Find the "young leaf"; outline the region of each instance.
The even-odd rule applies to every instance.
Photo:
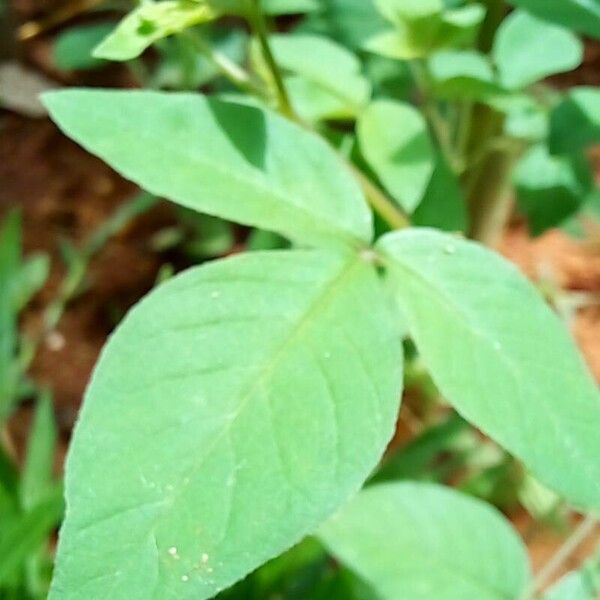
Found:
[[[306,89],[307,83],[317,88],[314,93],[325,95],[328,108],[321,116],[325,118],[340,117],[353,117],[367,104],[371,93],[370,84],[362,74],[360,61],[349,51],[324,37],[306,34],[280,35],[271,36],[271,46],[277,62],[281,68],[300,77],[301,90]],[[312,100],[311,94],[297,94],[298,84],[297,77],[290,77],[288,81],[288,86],[293,102],[302,116],[306,115],[306,104]]]
[[[595,38],[600,38],[600,3],[596,0],[509,0],[510,3],[530,12],[540,18],[560,25]]]
[[[493,56],[499,70],[500,80],[503,86],[510,89],[522,88],[534,83],[550,75],[571,70],[577,67],[583,59],[583,44],[576,36],[562,27],[546,22],[523,11],[517,9],[504,20],[498,30],[493,49]]]
[[[95,58],[119,61],[130,60],[137,57],[147,48],[157,41],[172,34],[180,32],[194,25],[214,20],[219,14],[211,5],[203,1],[185,0],[169,0],[158,2],[143,2],[123,19],[112,33],[97,46],[93,53]]]
[[[227,219],[278,232],[299,242],[318,245],[346,243],[357,246],[369,241],[372,234],[371,215],[357,183],[329,146],[315,135],[268,111],[190,94],[166,94],[146,91],[134,92],[83,90],[69,90],[46,95],[44,99],[54,119],[68,135],[105,160],[122,174],[158,196],[163,196],[190,208]]]
[[[525,547],[507,521],[491,506],[447,488],[433,484],[405,482],[376,485],[363,490],[320,530],[319,536],[336,558],[371,584],[382,600],[505,600],[518,598],[530,576]]]
[[[414,229],[383,236],[378,247],[385,255],[390,273],[397,281],[396,300],[400,303],[405,321],[439,389],[460,413],[522,460],[541,481],[558,491],[575,504],[585,507],[600,507],[600,438],[600,395],[567,331],[536,290],[510,263],[483,247],[433,230]]]
[[[391,58],[406,59],[425,57],[437,49],[449,47],[464,47],[472,42],[485,15],[485,9],[478,4],[443,11],[443,3],[439,0],[379,0],[378,6],[382,14],[395,25],[395,30],[381,31],[367,40],[364,48]]]
[[[518,164],[514,176],[518,205],[527,217],[531,232],[536,236],[549,228],[557,225],[576,212],[584,202],[592,188],[592,175],[588,161],[583,154],[564,156],[551,156],[545,145],[539,144],[531,149]]]
[[[417,206],[422,198],[434,168],[435,156],[425,120],[417,110],[408,104],[403,104],[388,100],[376,100],[360,116],[357,127],[358,137],[362,153],[369,164],[399,204],[408,212],[412,212]]]
[[[553,110],[550,117],[550,136],[549,143],[551,152],[560,154],[579,151],[591,144],[600,142],[600,90],[592,87],[580,87],[571,89],[566,96]]]
[[[157,288],[125,318],[103,353],[92,380],[71,447],[66,476],[67,517],[61,533],[55,582],[50,596],[53,600],[100,598],[110,592],[111,598],[209,598],[300,540],[359,488],[380,458],[394,429],[401,385],[401,346],[373,268],[359,257],[340,252],[299,250],[250,253],[190,270]]]

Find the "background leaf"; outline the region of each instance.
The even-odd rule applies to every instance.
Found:
[[[563,99],[553,110],[550,117],[550,136],[549,143],[551,152],[559,154],[578,151],[593,143],[600,142],[600,90],[592,87],[580,87],[571,89]]]
[[[395,0],[378,0],[377,5],[383,16],[393,23],[394,29],[380,32],[369,38],[364,45],[365,49],[393,58],[404,60],[427,57],[436,50],[443,48],[462,48],[470,46],[474,41],[479,27],[485,15],[485,10],[479,3],[445,10],[442,0],[403,0],[399,2]]]
[[[283,14],[291,14],[312,12],[319,9],[319,0],[262,0],[262,7],[266,14],[276,15]]]
[[[410,105],[387,100],[376,100],[360,116],[357,126],[358,138],[362,153],[369,164],[398,203],[408,212],[412,212],[420,202],[433,172],[435,157],[426,122],[419,112]]]
[[[0,287],[3,291],[0,295],[0,425],[10,413],[13,407],[18,379],[18,372],[14,357],[18,345],[17,316],[17,309],[15,299],[15,289],[21,265],[21,218],[17,211],[10,212],[0,227]]]
[[[583,59],[583,44],[577,37],[564,28],[539,19],[524,11],[517,10],[506,17],[498,29],[492,53],[498,69],[502,85],[511,89],[522,88],[553,74],[569,71],[577,67]]]
[[[336,558],[373,585],[382,600],[515,600],[523,590],[529,575],[526,551],[517,535],[499,513],[487,504],[460,494],[452,489],[432,484],[403,482],[377,485],[363,490],[320,530],[320,538]]]
[[[294,105],[302,116],[315,117],[314,111],[305,105],[314,101],[315,94],[325,95],[328,106],[325,111],[318,111],[317,116],[322,118],[339,117],[351,117],[357,114],[369,101],[371,90],[369,82],[361,73],[361,64],[354,54],[324,37],[306,34],[286,35],[271,35],[271,46],[277,62],[282,69],[301,77],[300,83],[296,77],[288,77],[288,88]],[[311,98],[311,90],[307,90],[307,83],[319,89],[314,90]],[[298,93],[300,88],[304,94]]]
[[[600,3],[596,0],[508,0],[511,4],[525,9],[538,17],[596,38],[600,38]]]
[[[438,154],[435,168],[427,187],[422,200],[412,215],[412,223],[417,226],[433,227],[452,232],[463,232],[467,230],[468,220],[466,202],[465,198],[457,178],[443,157]]]
[[[600,397],[595,383],[587,371],[568,332],[532,285],[509,263],[484,247],[432,230],[413,229],[384,236],[378,244],[397,283],[397,298],[408,328],[439,389],[461,414],[522,460],[539,479],[577,505],[588,507],[600,507],[600,464],[597,459],[600,448]]]
[[[53,61],[59,69],[68,71],[97,68],[106,64],[106,60],[94,57],[92,54],[95,47],[115,29],[115,23],[105,22],[71,27],[57,36],[53,46]]]
[[[518,206],[527,217],[531,232],[535,235],[541,234],[549,228],[557,225],[576,212],[584,202],[592,188],[593,178],[589,163],[583,154],[563,156],[552,156],[542,143],[530,149],[517,166],[514,177]]]
[[[315,135],[268,111],[191,94],[167,94],[152,92],[70,90],[46,95],[45,101],[54,119],[68,135],[102,158],[126,177],[158,196],[163,196],[190,208],[227,219],[278,232],[299,242],[320,245],[345,244],[360,245],[371,240],[371,215],[356,181],[329,146]]]
[[[478,52],[470,50],[459,51],[455,50],[443,50],[433,54],[428,61],[428,69],[434,83],[435,93],[442,98],[459,99],[481,99],[493,94],[499,94],[502,90],[496,82],[491,63],[486,56]]]
[[[132,310],[112,338],[95,371],[71,447],[66,476],[67,517],[61,533],[56,575],[51,598],[87,600],[107,595],[116,600],[156,597],[207,599],[299,541],[360,487],[380,458],[392,434],[400,400],[402,364],[400,340],[387,309],[375,270],[356,256],[323,251],[252,252],[192,269],[164,284]]]
[[[372,0],[320,0],[320,10],[315,13],[311,13],[299,27],[297,31],[322,34],[355,50],[362,47],[366,38],[385,27],[385,22],[373,4]]]
[[[48,392],[43,392],[39,397],[31,430],[29,434],[26,458],[20,485],[22,506],[26,509],[31,509],[46,496],[52,486],[54,457],[57,434],[52,398]]]
[[[14,515],[10,518],[3,518],[2,528],[0,532],[0,587],[10,581],[14,575],[39,548],[47,540],[49,535],[59,524],[63,514],[62,486],[55,486],[49,495],[30,509],[24,512]]]

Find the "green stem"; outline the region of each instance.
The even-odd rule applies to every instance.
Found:
[[[446,121],[432,95],[429,82],[429,76],[424,61],[420,59],[416,59],[408,62],[414,80],[421,98],[422,108],[424,114],[437,141],[441,151],[446,160],[453,170],[457,170],[456,158],[453,151],[450,130]]]
[[[505,225],[509,218],[512,207],[511,178],[517,158],[514,152],[500,151],[492,151],[483,164],[483,168],[477,173],[468,200],[471,219],[471,226],[470,237],[488,246],[496,245]]]
[[[250,5],[249,20],[260,44],[263,56],[274,81],[277,94],[278,105],[279,109],[282,114],[291,118],[295,118],[295,112],[292,107],[282,75],[273,55],[268,38],[269,34],[265,19],[260,5],[259,0],[250,0]]]
[[[180,34],[186,38],[199,53],[203,54],[220,72],[224,76],[232,82],[235,86],[251,95],[266,99],[266,94],[262,86],[258,83],[242,68],[223,54],[217,51],[201,37],[190,32],[190,30]]]
[[[348,161],[347,163],[362,188],[368,203],[377,214],[393,229],[400,229],[408,227],[410,224],[408,218],[387,196],[381,189],[377,186],[360,170],[352,163]]]
[[[349,160],[340,155],[340,157],[349,168],[359,183],[371,208],[393,229],[399,229],[410,225],[408,218],[396,204],[372,181]],[[238,88],[264,100],[265,96],[264,91],[257,84],[247,85],[251,80],[248,74],[226,58],[227,62],[217,61],[219,57],[203,44],[203,40],[192,39],[196,48],[217,66],[225,77],[226,77]],[[279,110],[284,116],[315,133],[314,128],[302,120],[295,112],[288,100],[284,107],[280,102]],[[275,64],[275,72],[279,73],[279,70]]]
[[[473,103],[468,100],[463,102],[460,108],[457,128],[456,143],[456,154],[461,163],[461,172],[465,169],[468,162],[468,148],[471,131],[472,123]]]
[[[521,600],[533,600],[538,597],[538,592],[542,591],[564,565],[565,563],[582,542],[594,532],[598,524],[598,518],[594,515],[587,515],[584,519],[574,530],[548,562],[543,567],[536,576],[534,580],[523,595]]]
[[[497,29],[502,22],[506,14],[507,9],[505,0],[483,0],[487,10],[485,19],[480,30],[478,44],[478,49],[487,54],[492,48]]]

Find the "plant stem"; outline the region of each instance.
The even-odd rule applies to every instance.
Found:
[[[407,61],[421,98],[423,112],[437,141],[443,155],[450,166],[453,170],[457,169],[456,159],[452,147],[450,131],[445,119],[432,96],[429,83],[429,78],[425,64],[421,59]]]
[[[592,534],[598,524],[598,518],[594,515],[587,515],[584,519],[574,530],[548,562],[543,567],[536,576],[534,580],[523,595],[521,600],[534,600],[542,589],[543,590],[546,586],[563,566],[572,554],[588,536]]]
[[[481,27],[478,42],[478,49],[487,54],[492,48],[497,29],[502,22],[506,13],[507,9],[505,0],[483,0],[487,10],[485,19]]]
[[[472,124],[473,102],[466,99],[460,107],[455,145],[456,149],[456,154],[461,163],[460,167],[463,172],[467,164],[468,147]]]
[[[181,34],[185,39],[189,40],[195,49],[202,54],[215,65],[222,75],[231,81],[235,86],[251,95],[266,99],[266,93],[262,86],[251,77],[246,71],[225,55],[217,51],[202,38],[188,31]]]
[[[384,191],[380,188],[349,160],[340,155],[342,159],[359,183],[371,208],[393,229],[399,229],[410,225],[408,218],[398,206],[386,195]],[[231,61],[226,57],[215,52],[201,39],[187,35],[195,47],[218,67],[223,75],[229,79],[235,86],[254,96],[265,99],[265,94],[263,89],[251,80],[250,76],[236,64]],[[314,128],[305,122],[297,115],[288,100],[285,107],[279,104],[279,110],[284,116],[314,133]],[[279,73],[279,70],[275,64],[275,72]]]
[[[369,204],[392,229],[401,229],[410,226],[408,218],[387,196],[381,189],[377,186],[359,169],[352,163],[348,161],[348,165],[361,186]]]
[[[295,114],[290,101],[283,79],[281,72],[276,62],[268,40],[269,33],[261,7],[258,0],[250,0],[250,5],[249,20],[259,41],[265,61],[273,78],[277,94],[277,99],[280,112],[284,115],[289,117],[294,118]]]
[[[496,150],[491,152],[484,162],[481,170],[476,174],[472,190],[468,198],[471,220],[470,238],[489,246],[494,246],[498,241],[504,227],[510,216],[512,206],[511,179],[513,170],[517,157],[514,153],[503,150]]]

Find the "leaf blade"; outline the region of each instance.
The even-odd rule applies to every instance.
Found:
[[[393,430],[401,386],[399,338],[394,336],[372,267],[344,253],[291,251],[249,254],[194,269],[165,283],[128,316],[106,349],[93,379],[72,445],[66,477],[68,515],[61,536],[56,578],[51,598],[101,598],[109,576],[117,587],[105,592],[112,598],[208,598],[294,543],[313,529],[364,481],[382,453]],[[360,310],[370,327],[345,320],[349,312]],[[127,448],[135,448],[126,461],[118,461]],[[345,365],[353,365],[354,375],[348,379]],[[372,357],[365,349],[376,348]]]
[[[338,559],[374,586],[383,600],[394,600],[398,598],[454,600],[509,600],[519,596],[529,576],[525,549],[515,533],[497,511],[487,504],[460,494],[449,488],[433,484],[405,482],[375,485],[362,491],[320,530],[320,538]]]
[[[358,185],[346,167],[323,140],[269,111],[189,94],[168,94],[153,92],[123,92],[80,90],[71,90],[45,95],[44,100],[57,123],[72,138],[148,191],[198,211],[276,232],[304,244],[361,246],[372,237],[372,218]]]
[[[583,61],[583,44],[576,36],[562,27],[549,23],[520,10],[516,10],[504,20],[497,33],[492,53],[499,70],[500,80],[503,85],[510,89],[523,88],[550,75],[571,70],[578,66]]]
[[[399,282],[397,297],[412,335],[442,392],[462,414],[524,461],[541,480],[577,505],[592,507],[600,505],[600,466],[597,461],[598,447],[597,431],[600,426],[600,399],[595,385],[567,332],[536,291],[511,264],[476,244],[426,229],[386,235],[379,244]]]
[[[412,212],[421,201],[434,169],[435,157],[433,148],[425,121],[418,111],[409,105],[386,100],[378,100],[371,103],[360,116],[357,127],[358,137],[362,152],[370,166],[374,170],[398,203],[408,212]]]

